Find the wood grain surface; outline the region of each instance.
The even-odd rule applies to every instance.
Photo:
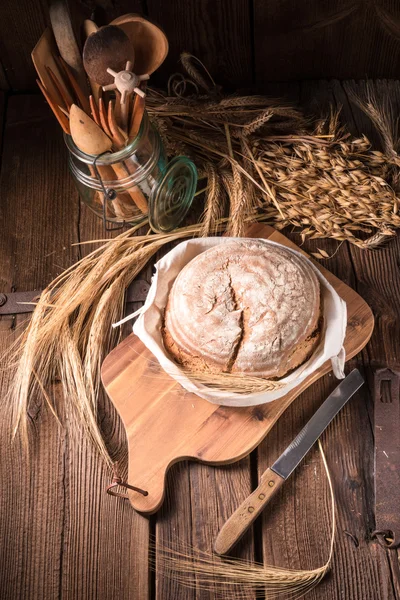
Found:
[[[170,51],[166,62],[151,80],[159,84],[166,84],[171,73],[182,70],[179,64],[180,53],[184,51],[191,52],[201,59],[217,82],[232,89],[254,84],[263,89],[269,82],[327,78],[359,78],[398,77],[400,65],[400,3],[395,0],[332,0],[326,3],[319,0],[220,0],[168,0],[69,0],[76,32],[84,18],[94,18],[99,25],[105,25],[120,14],[136,12],[154,21],[164,29],[169,39]],[[48,0],[19,0],[3,0],[0,4],[0,89],[36,90],[35,75],[29,54],[48,23]]]
[[[34,432],[30,463],[17,445],[9,443],[10,423],[3,404],[0,421],[0,473],[3,484],[0,496],[0,598],[7,600],[33,600],[119,598],[123,600],[214,600],[217,591],[202,591],[194,580],[194,589],[187,589],[162,573],[156,551],[156,572],[149,567],[148,550],[150,537],[156,548],[184,543],[209,551],[223,522],[257,484],[259,476],[278,456],[335,385],[332,377],[325,376],[295,400],[252,455],[233,465],[213,467],[195,463],[178,463],[169,473],[164,504],[155,516],[147,519],[136,514],[127,501],[105,496],[104,489],[111,478],[95,454],[83,443],[73,443],[39,403],[30,416]],[[59,129],[42,97],[19,96],[8,99],[1,158],[0,291],[32,289],[42,286],[92,246],[72,247],[70,243],[106,237],[99,222],[85,206],[80,207],[66,164],[66,154]],[[338,506],[338,526],[332,570],[324,582],[307,597],[316,600],[400,600],[399,553],[382,549],[369,535],[374,528],[372,402],[367,386],[354,397],[322,437],[332,475]],[[326,479],[317,449],[312,451],[243,539],[236,553],[248,560],[293,567],[316,567],[326,560],[330,506]],[[306,242],[302,248],[308,252],[321,248],[335,255],[323,264],[365,299],[375,314],[375,329],[368,347],[348,365],[360,367],[369,378],[375,365],[399,365],[400,291],[399,259],[400,241],[398,236],[382,249],[370,252],[324,240]],[[353,132],[372,132],[370,122],[348,103],[349,90],[366,91],[363,82],[322,82],[267,84],[271,96],[285,95],[321,111],[328,102],[343,105],[342,118]],[[118,417],[104,398],[100,410],[103,431],[114,457],[120,457],[122,470],[125,466],[126,440]],[[0,317],[0,344],[3,349],[15,338],[26,317]],[[380,81],[373,85],[380,95],[391,94],[396,112],[400,110],[400,83]],[[290,231],[286,235],[299,244],[299,238]],[[3,385],[9,374],[1,372]],[[228,589],[224,597],[234,597]]]
[[[184,390],[182,386],[164,372],[151,353],[135,335],[131,334],[107,356],[102,365],[102,380],[106,390],[124,423],[128,440],[129,461],[128,482],[148,492],[146,496],[129,489],[128,494],[133,507],[140,512],[151,513],[159,509],[164,496],[165,479],[170,465],[186,457],[212,464],[228,464],[241,459],[251,452],[267,434],[277,420],[298,395],[324,374],[331,371],[330,360],[308,377],[297,387],[275,402],[244,408],[220,407]],[[344,346],[348,360],[361,351],[370,338],[373,328],[373,316],[368,306],[362,298],[323,267],[316,263],[325,276],[347,305],[347,328]],[[247,229],[246,236],[265,238],[299,250],[289,239],[268,225],[254,224]]]
[[[334,489],[338,504],[338,529],[332,569],[333,577],[327,577],[309,597],[315,600],[336,598],[337,593],[349,598],[372,600],[387,598],[399,598],[399,573],[396,553],[387,552],[369,538],[374,526],[373,460],[372,409],[370,390],[365,386],[338,416],[321,438],[333,479]],[[320,533],[328,531],[331,517],[328,483],[318,451],[314,448],[261,516],[263,556],[265,563],[295,568],[312,568],[326,561],[326,536]],[[335,275],[362,295],[374,312],[375,326],[371,341],[357,359],[350,362],[348,369],[358,366],[364,371],[368,381],[377,362],[365,356],[374,343],[378,346],[382,364],[391,364],[390,360],[386,362],[386,350],[398,336],[398,325],[391,321],[390,332],[381,330],[381,314],[390,314],[380,287],[386,285],[386,298],[391,298],[388,281],[398,282],[399,274],[393,268],[393,256],[399,257],[399,241],[398,236],[390,245],[375,252],[365,253],[347,244],[339,245],[331,240],[309,240],[306,249],[314,251],[321,247],[330,254],[336,253],[326,264]],[[361,111],[349,103],[348,94],[350,90],[360,93],[367,91],[365,84],[319,81],[273,87],[272,94],[283,94],[304,106],[310,114],[325,114],[331,105],[342,109],[342,120],[355,135],[361,132],[374,133],[371,124]],[[325,377],[314,384],[311,394],[304,393],[287,409],[287,418],[279,420],[265,441],[258,447],[258,471],[259,477],[287,446],[334,387],[333,379]],[[375,266],[375,284],[361,287],[360,282],[364,281],[364,265],[372,260]],[[382,82],[374,83],[374,88],[380,96],[400,89],[398,82]],[[394,107],[400,106],[400,97],[394,97]],[[377,145],[380,141],[375,134],[370,136]],[[356,115],[359,124],[357,128],[352,116]],[[399,358],[398,350],[391,353]]]
[[[29,462],[17,443],[10,443],[10,413],[2,411],[0,442],[2,459],[0,465],[1,475],[8,483],[0,495],[0,536],[1,540],[0,595],[1,599],[110,598],[115,596],[132,600],[141,600],[148,597],[148,557],[149,523],[125,505],[104,494],[111,475],[85,440],[79,444],[59,428],[40,400],[31,415],[32,427],[32,446]],[[2,291],[40,289],[91,247],[71,246],[74,242],[105,237],[101,223],[88,209],[81,212],[77,193],[67,168],[67,157],[60,131],[41,96],[16,96],[9,99],[4,138],[1,178],[1,197],[0,274]],[[124,434],[119,420],[105,398],[106,404],[100,407],[103,431],[111,452],[117,458],[124,450]],[[29,316],[10,316],[0,317],[0,338],[2,350],[10,344]],[[124,530],[123,545],[121,550],[121,534]]]

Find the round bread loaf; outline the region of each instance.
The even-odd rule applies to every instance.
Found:
[[[216,246],[200,254],[187,264],[178,275],[171,289],[166,307],[163,334],[165,347],[178,363],[195,372],[226,372],[241,373],[271,378],[280,378],[300,365],[309,358],[319,342],[320,334],[320,291],[319,280],[307,261],[282,246],[260,240],[242,239]]]

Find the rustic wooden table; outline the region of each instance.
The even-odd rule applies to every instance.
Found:
[[[335,385],[333,378],[327,375],[293,403],[255,453],[235,465],[217,468],[185,462],[173,467],[168,477],[166,500],[161,510],[149,519],[136,514],[127,502],[104,494],[110,476],[85,439],[77,448],[39,402],[30,413],[33,433],[30,460],[10,440],[10,417],[3,409],[0,421],[0,472],[2,487],[0,498],[0,598],[5,599],[70,599],[173,600],[212,599],[216,593],[184,588],[149,568],[149,540],[155,536],[157,543],[168,545],[178,540],[209,550],[221,524],[257,483],[259,475],[278,456]],[[359,292],[375,312],[376,327],[369,345],[347,368],[359,366],[369,378],[369,383],[344,409],[322,437],[338,504],[338,530],[331,573],[308,597],[317,599],[388,600],[400,598],[399,567],[397,551],[386,551],[369,536],[374,527],[373,410],[370,393],[370,376],[374,366],[399,364],[400,307],[399,236],[380,250],[369,252],[330,241],[307,242],[304,247],[310,252],[319,247],[334,255],[325,266]],[[1,99],[2,144],[1,181],[0,291],[39,289],[91,248],[71,245],[76,242],[104,237],[101,223],[80,203],[68,170],[66,153],[60,131],[42,97],[35,95],[16,95]],[[318,451],[314,448],[245,538],[237,554],[250,560],[295,568],[312,568],[325,563],[329,539],[330,505],[328,487]],[[343,106],[343,119],[354,134],[361,131],[376,139],[369,122],[348,103],[349,90],[365,90],[365,84],[333,81],[269,86],[271,95],[285,94],[314,110],[330,103]],[[109,410],[102,414],[102,427],[108,446],[116,454],[125,447],[125,436],[117,415]],[[0,342],[3,350],[13,341],[30,316],[7,316],[0,318]],[[374,83],[379,95],[390,94],[400,109],[400,83],[383,81]],[[2,373],[3,385],[10,375]]]

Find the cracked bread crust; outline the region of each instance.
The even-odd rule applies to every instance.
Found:
[[[280,378],[299,366],[308,359],[320,341],[320,288],[318,278],[307,262],[285,248],[266,241],[243,239],[211,248],[191,260],[178,275],[172,287],[165,312],[163,334],[165,348],[179,364],[192,371],[218,373],[224,372],[241,373],[271,378]]]

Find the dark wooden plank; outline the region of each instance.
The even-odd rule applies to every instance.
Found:
[[[33,90],[38,89],[35,82],[36,76],[30,54],[35,45],[46,27],[48,9],[46,0],[41,0],[34,2],[26,0],[16,3],[11,0],[4,0],[0,5],[0,58],[9,84],[13,90]]]
[[[148,520],[136,514],[126,501],[106,495],[105,489],[112,476],[88,442],[84,440],[78,445],[58,428],[53,418],[40,406],[32,418],[36,433],[30,464],[18,446],[9,444],[10,423],[4,414],[0,420],[2,461],[0,467],[2,480],[9,482],[0,498],[1,521],[0,525],[1,547],[8,550],[1,555],[0,588],[2,598],[104,598],[116,596],[136,600],[145,600],[148,595]],[[43,286],[79,257],[78,247],[70,245],[87,236],[96,239],[104,236],[101,222],[85,207],[79,207],[78,196],[67,166],[67,155],[60,130],[44,100],[39,96],[19,96],[10,98],[3,156],[4,160],[1,178],[2,195],[1,200],[3,231],[0,242],[1,270],[1,291],[9,291],[13,285],[18,289],[35,289]],[[116,457],[123,455],[125,438],[119,419],[106,399],[100,410],[103,432],[111,453]],[[0,319],[0,340],[3,349],[14,335],[12,316]],[[24,319],[18,316],[17,325]]]
[[[192,548],[211,553],[213,544],[220,528],[233,511],[247,496],[251,491],[250,470],[250,459],[247,458],[236,464],[223,467],[214,467],[193,463],[179,463],[172,468],[167,477],[166,497],[162,507],[156,516],[156,546],[158,550],[170,548],[186,553]],[[192,589],[178,583],[173,576],[165,576],[159,554],[157,554],[156,599],[177,598],[211,600],[221,594],[234,593],[228,588],[220,588],[216,586],[214,590],[204,590],[194,577],[187,580],[193,585]],[[254,550],[252,534],[236,549],[235,555],[250,561],[254,561]],[[250,600],[256,597],[253,593],[248,592],[239,597]],[[229,598],[237,598],[234,594]]]
[[[195,587],[189,588],[178,583],[171,573],[165,569],[160,557],[161,552],[171,548],[183,552],[192,546],[192,516],[189,466],[187,461],[175,464],[168,473],[165,499],[163,505],[156,515],[155,535],[156,547],[156,566],[155,587],[154,591],[156,600],[164,600],[164,598],[185,598],[185,600],[193,600],[198,598]],[[194,586],[194,577],[190,582]]]
[[[398,235],[384,247],[375,251],[361,252],[356,248],[351,247],[351,255],[353,267],[356,274],[359,293],[363,295],[373,310],[375,317],[375,329],[370,342],[363,353],[364,361],[375,368],[381,366],[398,367],[400,363],[398,341],[400,333],[399,317],[400,307],[400,276],[399,267],[400,245],[400,237]],[[352,82],[337,83],[334,91],[337,102],[342,103],[347,107],[346,118],[354,131],[366,133],[369,137],[378,140],[372,124],[359,108],[346,102],[346,98],[353,93],[365,98],[367,93],[371,88],[377,99],[390,98],[395,115],[400,110],[400,86],[398,81],[378,81],[368,85],[364,82]],[[375,541],[376,551],[382,562],[384,554],[387,559],[388,571],[388,580],[392,587],[392,592],[397,600],[400,596],[399,551],[385,551]],[[368,406],[371,421],[373,424],[373,406],[371,401]]]
[[[290,80],[317,79],[334,77],[339,79],[352,78],[397,77],[400,64],[400,5],[394,0],[389,0],[383,3],[349,2],[338,0],[331,2],[321,2],[317,0],[289,0],[284,3],[278,0],[268,1],[254,0],[254,31],[256,82],[259,86],[271,80]]]
[[[90,4],[85,3],[84,0],[72,0],[74,4],[78,5],[85,17],[94,19],[99,26],[108,24],[117,17],[124,14],[133,13],[139,14],[145,17],[146,11],[146,0],[113,0],[113,2],[94,2]]]
[[[19,96],[9,98],[4,140],[1,176],[1,211],[2,233],[0,237],[0,285],[2,291],[37,289],[45,285],[64,267],[74,260],[76,253],[70,246],[76,224],[77,212],[74,208],[72,186],[68,178],[65,156],[59,142],[59,131],[48,108],[40,97]],[[1,478],[5,483],[0,499],[0,522],[2,555],[0,574],[1,598],[57,598],[60,584],[61,552],[65,510],[64,495],[64,480],[65,436],[57,427],[55,421],[40,403],[30,414],[32,426],[32,443],[29,461],[17,442],[11,443],[10,412],[3,409],[0,421]],[[26,317],[3,316],[0,320],[0,335],[2,350],[8,347],[16,335],[15,325],[18,329],[27,321]],[[6,373],[2,386],[6,384],[12,373]]]
[[[6,91],[4,90],[9,90],[10,87],[6,77],[5,71],[3,66],[0,61],[0,90]]]
[[[166,83],[170,75],[182,69],[178,63],[181,52],[187,51],[193,54],[202,61],[218,84],[230,87],[242,87],[250,85],[253,81],[252,64],[252,38],[250,18],[250,3],[246,0],[221,0],[217,3],[210,0],[199,0],[195,2],[187,2],[183,0],[176,0],[167,3],[160,0],[147,0],[148,16],[163,28],[169,40],[170,47],[169,54],[164,64],[154,76],[152,81]]]
[[[205,465],[195,464],[190,464],[190,481],[192,516],[191,514],[192,534],[192,543],[194,547],[211,553],[219,530],[234,511],[252,491],[250,456],[236,464],[219,467],[209,467]],[[235,592],[228,586],[217,587],[213,590],[207,591],[199,589],[196,598],[203,600],[212,600],[220,594],[224,597],[238,598],[249,600],[255,599],[255,592],[240,590],[240,585]],[[251,563],[255,560],[254,536],[251,530],[234,551],[234,555]]]
[[[338,508],[338,527],[331,575],[311,594],[309,598],[324,599],[337,598],[343,594],[347,597],[373,600],[393,598],[389,566],[383,550],[370,542],[369,536],[373,522],[373,436],[367,407],[369,402],[368,391],[365,389],[354,397],[332,424],[322,438],[332,476]],[[264,559],[265,563],[294,568],[313,568],[324,563],[327,556],[331,510],[328,484],[318,451],[315,447],[309,454],[264,513],[263,518],[263,539]],[[335,385],[333,377],[327,376],[318,382],[292,404],[259,448],[259,475],[274,461],[314,412]],[[352,287],[357,289],[357,278],[352,266],[352,252],[346,243],[340,246],[332,240],[309,240],[302,246],[307,252],[322,248],[331,255],[337,250],[335,257],[323,262],[325,266]],[[328,110],[330,102],[335,102],[333,91],[334,84],[326,82],[301,84],[299,97],[302,105],[315,114]],[[347,368],[364,365],[363,356],[358,356]],[[346,531],[355,536],[357,548]]]
[[[149,536],[148,519],[137,514],[126,500],[107,495],[105,489],[111,481],[111,475],[88,440],[83,440],[79,452],[70,445],[67,450],[66,512],[64,526],[62,565],[62,597],[67,599],[108,598],[115,597],[132,600],[145,600],[148,596],[148,550]],[[124,436],[118,417],[114,414],[114,439]]]
[[[269,81],[280,81],[334,77],[338,78],[397,77],[400,64],[400,8],[396,0],[387,0],[383,3],[347,3],[343,0],[327,3],[309,0],[287,2],[255,0],[254,4],[248,0],[222,0],[216,3],[206,0],[191,2],[177,0],[167,3],[156,0],[144,0],[89,3],[82,0],[70,0],[73,13],[80,13],[80,18],[94,16],[101,25],[126,11],[147,14],[164,28],[170,40],[170,54],[163,68],[154,77],[152,81],[166,83],[170,74],[179,69],[179,55],[184,49],[192,52],[202,60],[217,80],[225,86],[236,87],[248,86],[254,82],[254,64],[257,84],[262,85]],[[5,0],[0,4],[0,58],[5,71],[5,77],[0,77],[1,88],[10,85],[13,90],[35,90],[35,74],[29,55],[49,20],[46,0],[33,3],[26,0],[17,3]]]
[[[6,93],[5,92],[0,90],[0,143],[3,144],[3,138],[5,122],[6,109],[6,105],[7,99]],[[0,154],[0,173],[1,171],[1,162],[2,158]]]
[[[107,495],[105,491],[113,476],[86,439],[77,453],[72,446],[68,451],[68,487],[66,493],[68,510],[65,521],[62,588],[64,598],[74,600],[78,598],[108,598],[117,597],[129,600],[146,600],[149,594],[149,568],[148,563],[149,541],[149,520],[135,512],[128,501]],[[104,394],[99,397],[99,416],[103,435],[112,459],[120,462],[121,475],[127,470],[126,457],[127,449],[125,432],[122,423],[111,402]],[[76,234],[78,242],[109,239],[119,234],[121,230],[105,232],[102,221],[85,204],[80,203]],[[79,255],[84,256],[100,244],[79,245]],[[141,276],[150,280],[151,272],[150,266]]]

